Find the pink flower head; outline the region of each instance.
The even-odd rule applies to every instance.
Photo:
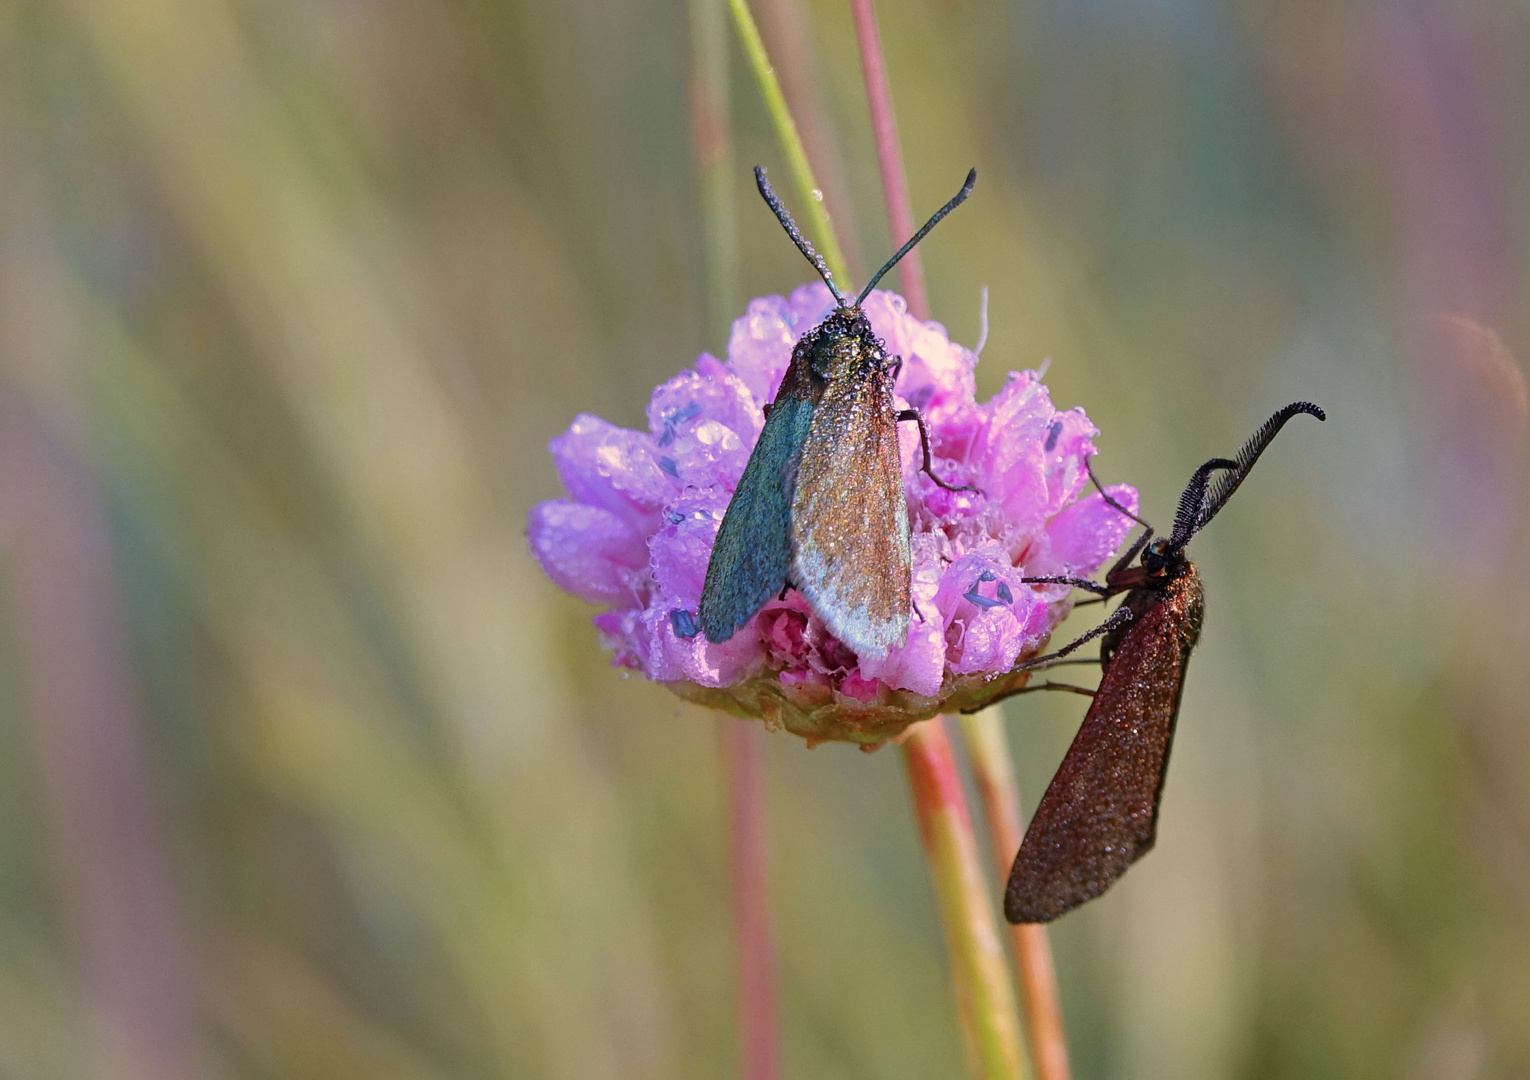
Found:
[[[557,585],[607,609],[594,620],[618,664],[643,672],[690,699],[786,727],[814,741],[832,738],[876,745],[935,712],[978,707],[1025,682],[1015,663],[1037,654],[1071,606],[1068,586],[1025,584],[1023,577],[1093,574],[1120,545],[1132,523],[1094,492],[1083,497],[1096,429],[1081,409],[1058,412],[1037,372],[1015,373],[988,403],[974,400],[974,354],[949,340],[943,327],[911,318],[901,297],[877,290],[862,306],[876,333],[903,363],[895,388],[898,400],[920,409],[930,434],[935,471],[949,483],[973,485],[977,492],[949,492],[923,474],[916,425],[900,425],[911,534],[913,610],[908,641],[881,657],[860,656],[832,636],[796,591],[769,603],[726,643],[714,644],[697,632],[696,614],[714,539],[798,339],[828,315],[834,300],[821,283],[754,301],[733,327],[726,364],[709,355],[655,390],[648,409],[649,432],[629,431],[584,414],[550,447],[570,499],[541,503],[529,515],[528,538],[543,568]],[[1136,512],[1137,492],[1124,484],[1108,490],[1116,501]]]

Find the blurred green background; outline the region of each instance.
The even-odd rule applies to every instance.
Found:
[[[584,607],[543,580],[520,535],[528,506],[561,493],[545,447],[581,410],[639,427],[650,387],[727,341],[709,295],[687,100],[687,7],[611,0],[10,0],[0,15],[0,1077],[713,1078],[736,1066],[718,720],[606,665]],[[880,16],[917,216],[924,216],[977,164],[977,196],[923,247],[935,318],[974,345],[983,284],[991,297],[979,396],[1050,355],[1053,399],[1096,420],[1102,477],[1140,485],[1145,513],[1161,523],[1195,464],[1234,449],[1273,408],[1306,397],[1328,409],[1329,423],[1294,425],[1194,551],[1209,590],[1207,630],[1190,675],[1156,851],[1106,897],[1062,921],[1053,936],[1078,1077],[1530,1077],[1530,545],[1523,361],[1530,343],[1530,9],[1518,1],[886,0]],[[775,737],[767,755],[786,1076],[892,1078],[962,1075],[961,1052],[934,907],[898,757]],[[833,0],[758,0],[758,14],[808,134],[859,278],[889,248],[848,7]],[[751,191],[748,164],[783,164],[730,35],[743,295],[789,290],[808,273]],[[1081,719],[1077,698],[1038,694],[1006,705],[1020,773],[1033,801]]]

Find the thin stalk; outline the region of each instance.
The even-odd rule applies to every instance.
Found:
[[[80,449],[77,421],[53,416],[24,397],[8,377],[0,412],[0,468],[10,509],[0,568],[17,649],[20,690],[31,720],[41,804],[51,830],[68,942],[86,1017],[93,1076],[189,1080],[207,1074],[198,1049],[195,996],[170,851],[158,813],[143,712],[133,674],[104,494]],[[58,352],[45,343],[40,354],[56,365]],[[37,326],[18,326],[8,345]],[[24,356],[21,363],[38,364],[38,356]]]
[[[710,341],[722,334],[724,344],[730,321],[739,310],[739,266],[735,187],[740,181],[733,148],[730,122],[727,23],[722,0],[689,0],[691,85],[690,92],[692,141],[699,189],[704,251],[703,274],[706,292],[705,325]]]
[[[1024,835],[1018,788],[1000,710],[996,707],[962,717],[964,735],[986,813],[998,880],[1004,882]],[[1069,1080],[1070,1070],[1054,965],[1046,928],[1039,924],[1023,924],[1010,927],[1017,975],[1022,989],[1027,1038],[1038,1080]]]
[[[741,1080],[777,1080],[779,1074],[775,961],[770,912],[762,731],[757,725],[719,716],[727,805]],[[736,174],[730,123],[727,33],[722,0],[688,0],[691,29],[691,106],[692,138],[700,189],[707,305],[706,322],[708,335],[726,335],[729,321],[739,309],[738,243],[733,193]]]
[[[951,744],[941,717],[911,726],[902,745],[913,800],[942,915],[962,1025],[977,1080],[1017,1080],[1025,1075],[1013,990],[989,897],[989,886],[981,867],[977,843]]]
[[[754,10],[775,65],[786,99],[790,105],[831,217],[842,224],[853,221],[841,147],[825,104],[817,54],[803,0],[756,0]],[[841,228],[839,237],[854,281],[865,267],[854,228]]]
[[[914,234],[915,227],[885,64],[872,0],[850,0],[855,25],[873,132],[894,249]],[[909,312],[922,321],[930,317],[920,254],[917,248],[905,254],[897,268]]]
[[[763,729],[759,725],[720,716],[728,786],[731,877],[737,974],[737,1003],[740,1039],[741,1077],[745,1080],[775,1080],[780,1075],[777,1036],[777,993],[769,902],[767,836],[764,803]]]
[[[842,286],[849,281],[847,266],[797,128],[746,0],[727,0],[750,67],[758,83],[772,124],[798,191],[801,209],[793,208],[799,222],[805,222],[807,232],[824,258],[833,276]]]
[[[1026,1072],[1013,991],[979,859],[972,823],[943,717],[912,726],[903,742],[906,766],[928,858],[934,875],[951,955],[953,979],[976,1076],[986,1079],[1023,1077]],[[913,235],[914,228],[881,45],[870,0],[851,0],[894,245]],[[930,317],[920,268],[911,251],[900,264],[909,311],[921,320]]]

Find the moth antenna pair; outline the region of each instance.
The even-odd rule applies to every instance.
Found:
[[[1180,497],[1176,511],[1174,528],[1166,545],[1171,552],[1181,550],[1222,508],[1247,476],[1257,460],[1285,424],[1297,414],[1312,415],[1321,421],[1327,419],[1324,411],[1313,403],[1303,401],[1290,404],[1271,416],[1242,447],[1234,459],[1212,458],[1196,470]],[[1092,463],[1086,461],[1085,466],[1091,481],[1108,505],[1144,527],[1146,531],[1121,561],[1121,565],[1127,565],[1153,535],[1153,526],[1111,497],[1093,472]],[[1211,475],[1224,470],[1225,474],[1212,485]]]
[[[1241,448],[1234,459],[1214,458],[1202,465],[1192,477],[1180,499],[1169,544],[1170,550],[1180,550],[1219,512],[1247,476],[1257,460],[1285,424],[1297,414],[1312,415],[1322,422],[1327,416],[1320,407],[1310,402],[1300,401],[1284,407],[1269,418]],[[1225,472],[1213,485],[1210,481],[1211,474],[1220,471]]]
[[[794,243],[818,272],[841,307],[850,306],[859,307],[882,278],[946,216],[971,195],[976,179],[976,168],[970,170],[960,191],[932,216],[873,276],[851,305],[835,283],[824,260],[802,233],[769,184],[764,167],[755,166],[754,173],[760,193]]]

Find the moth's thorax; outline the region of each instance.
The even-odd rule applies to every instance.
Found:
[[[1193,647],[1198,640],[1204,617],[1204,590],[1195,565],[1181,555],[1167,567],[1151,575],[1141,584],[1131,589],[1122,601],[1122,606],[1133,612],[1131,620],[1104,635],[1102,640],[1101,657],[1106,667],[1122,644],[1142,622],[1145,615],[1156,606],[1164,605],[1176,632],[1187,647]]]
[[[875,335],[868,320],[858,307],[840,307],[831,312],[821,323],[801,339],[794,350],[793,363],[802,367],[804,373],[824,383],[845,376],[881,370],[887,364],[887,355],[884,345]]]

